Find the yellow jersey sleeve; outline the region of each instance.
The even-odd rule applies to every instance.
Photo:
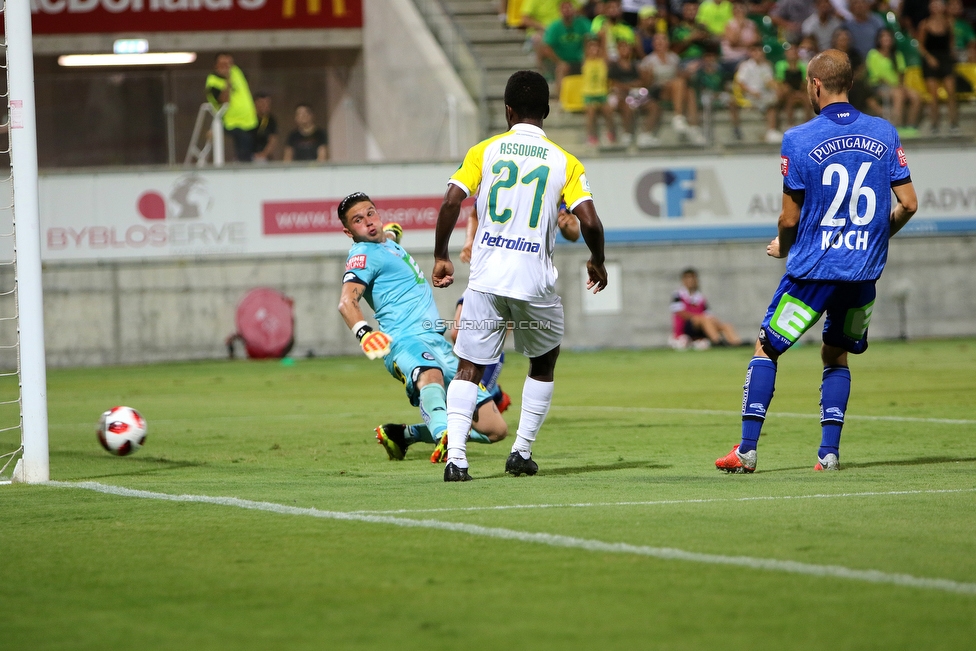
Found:
[[[563,191],[563,200],[569,209],[571,211],[584,200],[592,200],[592,195],[583,165],[578,159],[567,153],[566,170],[566,179]]]
[[[482,179],[482,169],[485,150],[488,144],[493,139],[488,139],[477,144],[469,149],[461,165],[451,178],[450,181],[466,190],[469,196],[476,194]]]

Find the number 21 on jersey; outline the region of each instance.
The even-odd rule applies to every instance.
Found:
[[[519,166],[512,160],[499,160],[492,166],[491,170],[496,177],[489,190],[488,197],[488,215],[493,223],[506,223],[513,217],[513,210],[509,208],[498,211],[499,196],[500,192],[514,193],[516,201],[527,189],[519,186],[534,186],[531,210],[529,218],[529,227],[534,229],[538,227],[542,209],[542,205],[551,168],[545,165],[541,165],[520,176]]]

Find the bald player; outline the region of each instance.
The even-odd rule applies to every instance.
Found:
[[[864,353],[876,294],[875,285],[885,266],[889,239],[905,225],[918,208],[906,157],[893,124],[862,113],[849,104],[848,94],[854,79],[847,54],[829,49],[810,60],[807,75],[807,94],[817,117],[785,133],[781,153],[781,171],[784,178],[782,210],[778,223],[778,236],[765,248],[768,256],[787,259],[785,272],[765,315],[746,376],[742,408],[742,439],[729,454],[715,461],[717,469],[732,473],[752,473],[756,470],[758,438],[773,395],[778,358],[826,313],[822,336],[821,441],[814,470],[840,470],[839,444],[851,386],[848,355]]]

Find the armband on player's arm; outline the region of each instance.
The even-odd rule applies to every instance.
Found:
[[[357,339],[365,355],[370,359],[382,358],[389,353],[392,340],[388,335],[380,331],[376,331],[364,320],[358,322],[352,326],[352,330]]]

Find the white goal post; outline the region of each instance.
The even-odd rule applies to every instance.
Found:
[[[18,341],[18,366],[20,385],[20,420],[23,454],[14,471],[12,480],[28,483],[47,482],[49,478],[48,427],[43,306],[40,227],[39,221],[36,122],[30,0],[5,0],[3,9],[6,37],[6,63],[8,82],[8,116],[12,189],[15,276]]]

